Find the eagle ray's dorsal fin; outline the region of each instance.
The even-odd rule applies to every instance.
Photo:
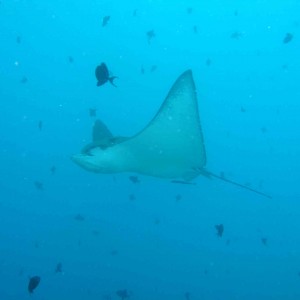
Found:
[[[113,134],[111,132],[107,127],[101,120],[97,119],[94,124],[92,134],[92,141],[95,143],[100,143],[104,140],[112,139],[113,138]]]

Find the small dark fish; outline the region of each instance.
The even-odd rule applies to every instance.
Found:
[[[56,168],[55,166],[52,166],[50,170],[51,174],[54,175],[55,174],[57,169]]]
[[[245,108],[243,107],[241,107],[240,111],[242,112],[246,112]]]
[[[20,277],[23,276],[24,272],[24,269],[22,267],[19,271],[19,275]]]
[[[118,290],[116,293],[116,295],[122,299],[122,300],[125,299],[129,298],[130,297],[129,292],[125,289],[121,290]]]
[[[109,76],[109,72],[107,67],[105,63],[101,63],[101,65],[97,66],[95,70],[95,74],[97,81],[97,86],[100,86],[104,84],[109,81],[112,85],[116,87],[116,86],[114,83],[114,79],[119,78],[115,76]]]
[[[24,75],[20,82],[24,84],[28,82],[28,78],[25,76]]]
[[[238,10],[236,9],[234,12],[234,16],[237,17],[239,14]]]
[[[130,194],[129,197],[130,202],[131,201],[135,201],[136,200],[136,196],[134,194]]]
[[[285,44],[289,43],[293,38],[293,34],[289,33],[286,33],[285,38],[284,36],[283,43]]]
[[[159,225],[161,222],[159,218],[157,216],[154,221],[155,226],[156,225]]]
[[[175,198],[176,200],[176,202],[178,202],[182,199],[182,195],[178,194],[177,194]]]
[[[263,126],[262,128],[261,126],[261,131],[262,133],[266,133],[267,132],[267,128]]]
[[[139,177],[137,176],[132,176],[134,175],[130,176],[129,175],[129,179],[132,183],[136,184],[140,183]]]
[[[62,273],[62,263],[58,263],[56,266],[55,271],[55,273]]]
[[[94,236],[99,236],[100,232],[99,230],[95,229],[94,230],[93,228],[92,233]]]
[[[220,225],[215,225],[215,228],[217,232],[217,236],[222,237],[224,231],[224,227],[223,224],[218,224]]]
[[[17,36],[16,41],[19,45],[20,44],[22,40],[21,37],[22,36]]]
[[[145,72],[145,70],[143,66],[141,68],[141,74],[144,74]]]
[[[102,27],[105,27],[108,23],[109,19],[110,21],[110,16],[105,16],[104,18],[103,16],[102,23]]]
[[[148,42],[150,45],[151,40],[155,37],[155,33],[154,30],[149,30],[151,31],[146,32]]]
[[[133,15],[135,18],[137,15],[137,11],[139,10],[135,9],[134,8]]]
[[[193,31],[196,35],[198,33],[198,29],[196,25],[194,25],[193,27]]]
[[[152,72],[156,71],[157,67],[156,65],[153,65],[150,70],[150,72]]]
[[[179,180],[172,180],[171,183],[181,184],[190,185],[196,185],[196,183],[192,182],[185,181]]]
[[[212,64],[212,60],[209,58],[207,58],[206,62],[206,66],[210,66]]]
[[[35,181],[34,184],[36,188],[36,189],[41,191],[45,189],[44,188],[43,183],[39,181]]]
[[[84,221],[85,219],[85,217],[83,215],[79,214],[78,214],[73,218],[77,221]]]
[[[38,276],[34,276],[29,279],[28,289],[29,293],[34,293],[32,292],[36,289],[40,282],[41,278]]]
[[[187,9],[187,13],[190,14],[193,12],[193,8],[192,7],[188,7]]]
[[[267,246],[268,242],[268,239],[264,237],[260,239],[262,240],[261,241],[264,246]]]
[[[39,131],[40,130],[42,130],[43,126],[43,121],[39,121],[38,124]]]
[[[190,293],[188,292],[185,293],[185,298],[186,300],[190,300]]]
[[[110,255],[113,256],[119,255],[117,254],[120,253],[116,250],[114,249],[110,251]]]
[[[97,109],[93,108],[91,108],[90,107],[89,112],[90,117],[96,117],[96,115]]]
[[[71,56],[69,56],[68,59],[69,63],[73,63],[74,62],[74,58]]]
[[[231,38],[234,39],[238,40],[242,37],[242,33],[238,31],[236,31],[231,34]]]
[[[103,297],[101,297],[105,300],[111,300],[112,299],[111,295],[106,294],[108,295],[103,295]]]

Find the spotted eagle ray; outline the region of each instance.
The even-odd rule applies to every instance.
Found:
[[[270,198],[271,197],[261,192],[219,176],[205,169],[206,161],[206,155],[204,142],[199,115],[195,84],[193,78],[191,70],[187,70],[179,77],[173,85],[157,113],[147,126],[135,135],[131,137],[115,137],[103,123],[99,120],[96,121],[93,131],[93,142],[85,146],[79,154],[72,156],[72,160],[80,166],[89,171],[100,173],[110,173],[131,172],[151,176],[169,179],[182,179],[186,181],[190,181],[200,175],[217,178],[259,194]]]

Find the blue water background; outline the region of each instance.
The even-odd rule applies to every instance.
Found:
[[[300,91],[299,86],[300,56],[300,2],[296,0],[277,1],[157,1],[72,1],[2,0],[0,6],[0,105],[0,300],[28,299],[59,300],[103,299],[104,294],[119,299],[115,291],[128,288],[130,299],[184,299],[188,291],[193,299],[300,299],[300,195],[299,191],[300,175]],[[198,177],[196,186],[173,184],[166,180],[139,176],[141,184],[133,184],[127,177],[133,174],[97,175],[85,172],[69,159],[91,140],[91,129],[95,119],[89,116],[89,108],[96,108],[98,117],[117,135],[130,136],[143,128],[157,111],[172,84],[181,73],[192,68],[198,94],[199,109],[207,154],[207,169],[218,174],[223,171],[226,177],[269,194],[272,200],[217,180]],[[104,61],[113,75],[118,76],[116,88],[108,84],[97,88],[93,69]],[[41,283],[30,298],[27,290],[28,277],[41,275]],[[224,224],[224,236],[217,238],[215,224]],[[61,261],[64,273],[55,275],[55,265]],[[155,37],[148,43],[146,33],[154,29]],[[102,18],[107,15],[111,17],[107,25],[102,28]],[[288,32],[294,35],[289,43],[282,42]],[[44,190],[35,189],[35,181],[43,182]],[[241,34],[239,40],[230,37],[235,31]],[[58,169],[53,176],[49,170],[53,165]],[[79,214],[85,217],[84,222],[74,219]],[[40,120],[43,124],[42,131],[37,127]],[[262,238],[267,238],[267,246],[262,243]],[[154,64],[158,70],[149,72]],[[29,80],[21,84],[24,76]],[[192,30],[197,25],[198,34]]]

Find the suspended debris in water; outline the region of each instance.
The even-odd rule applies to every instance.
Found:
[[[34,276],[29,279],[28,290],[31,295],[35,289],[36,289],[40,282],[41,278],[38,276]]]
[[[22,40],[21,36],[17,36],[16,41],[17,44],[20,44]]]
[[[143,66],[141,66],[141,74],[144,74],[145,72],[145,70]]]
[[[243,107],[241,107],[240,110],[242,113],[246,112],[245,108]]]
[[[133,17],[136,17],[137,15],[137,11],[139,10],[135,9],[134,9],[133,13]]]

